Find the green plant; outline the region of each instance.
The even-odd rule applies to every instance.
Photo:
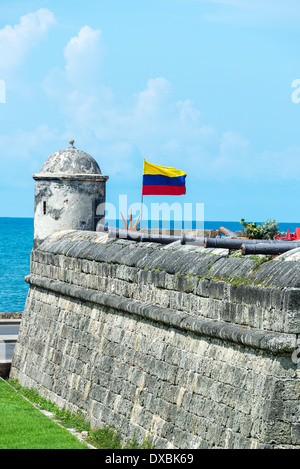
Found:
[[[88,437],[86,441],[98,449],[155,449],[150,440],[145,440],[139,445],[135,436],[123,446],[121,442],[120,432],[111,426],[107,425],[101,428],[92,428],[81,411],[72,412],[67,409],[61,409],[53,403],[40,395],[35,389],[27,388],[22,387],[17,380],[9,380],[7,383],[16,391],[15,394],[20,397],[23,396],[29,401],[33,403],[41,409],[46,410],[54,414],[56,420],[59,421],[60,425],[67,428],[71,427],[81,432],[88,431]],[[73,439],[73,445],[83,449],[87,449],[86,445],[77,441],[75,437],[67,432],[67,436]],[[57,440],[57,448],[64,447],[64,441]],[[12,441],[12,445],[19,445],[18,441]],[[1,447],[1,439],[3,436],[0,431],[0,449]],[[1,393],[1,379],[0,381],[0,395]],[[0,411],[1,409],[1,396],[0,401]],[[29,404],[26,400],[25,405]],[[41,444],[38,440],[37,445]],[[34,409],[38,414],[38,410]],[[59,429],[63,430],[60,426]],[[13,446],[17,448],[19,446]]]
[[[232,256],[232,257],[237,258],[241,258],[245,257],[241,254],[241,251],[237,251],[233,253]]]
[[[79,442],[76,437],[43,414],[17,391],[6,381],[0,379],[0,409],[1,421],[0,444],[0,449],[87,449],[86,444]]]
[[[245,223],[245,219],[241,219],[240,223],[243,225],[246,231],[248,238],[253,239],[258,239],[261,237],[258,225],[254,222]]]
[[[262,222],[260,226],[259,227],[262,234],[262,238],[265,239],[273,239],[275,235],[276,235],[279,233],[278,224],[275,219],[271,220],[272,219],[267,219],[266,221]]]
[[[257,225],[257,223],[253,222],[245,223],[245,219],[241,219],[240,222],[244,227],[246,231],[248,238],[253,239],[273,239],[274,236],[279,232],[278,228],[278,224],[275,219],[273,220],[268,219],[260,224],[261,225]]]
[[[140,445],[137,441],[136,437],[134,437],[122,448],[125,449],[155,449],[155,447],[151,442],[150,440],[146,439],[145,438],[141,444]]]
[[[88,441],[92,444],[98,449],[122,449],[120,433],[110,426],[104,426],[103,428],[95,429],[91,429],[89,433],[89,437]]]

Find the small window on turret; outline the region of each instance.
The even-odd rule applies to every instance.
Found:
[[[46,202],[45,200],[43,203],[43,214],[46,215],[47,211]]]

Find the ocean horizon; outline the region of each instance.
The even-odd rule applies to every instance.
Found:
[[[29,218],[0,217],[0,266],[2,274],[0,278],[0,312],[23,312],[28,291],[28,284],[24,281],[24,277],[30,273],[30,254],[33,246],[34,218]],[[243,226],[237,221],[204,221],[204,229],[218,229],[221,225],[233,231],[243,230]],[[288,228],[291,233],[295,232],[296,227],[300,227],[300,222],[298,223],[279,223],[279,231],[286,232]],[[157,221],[150,224],[152,228],[160,227],[165,228],[177,228],[176,222],[172,225]],[[185,223],[184,228],[187,229],[203,228],[203,223],[201,227],[195,221],[189,224]],[[123,220],[118,220],[114,224],[114,226],[124,227]],[[182,228],[181,223],[179,228]]]

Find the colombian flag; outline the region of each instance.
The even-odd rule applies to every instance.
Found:
[[[171,167],[160,166],[144,161],[143,178],[143,188],[142,195],[182,195],[186,193],[185,180],[187,174],[184,172]]]

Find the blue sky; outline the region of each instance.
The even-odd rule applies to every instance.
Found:
[[[296,0],[101,0],[29,1],[0,0],[0,83],[5,84],[5,103],[0,86],[0,216],[33,217],[34,182],[31,174],[38,172],[46,158],[56,150],[66,147],[70,138],[75,139],[75,146],[91,154],[98,162],[103,173],[110,176],[107,186],[107,201],[117,204],[119,194],[127,194],[129,204],[140,202],[143,160],[187,171],[187,192],[185,196],[167,198],[144,196],[144,203],[158,202],[205,203],[205,220],[260,221],[275,217],[278,222],[300,222],[299,203],[297,192],[300,176],[300,106],[297,91],[300,86],[295,80],[300,79],[300,3]]]

